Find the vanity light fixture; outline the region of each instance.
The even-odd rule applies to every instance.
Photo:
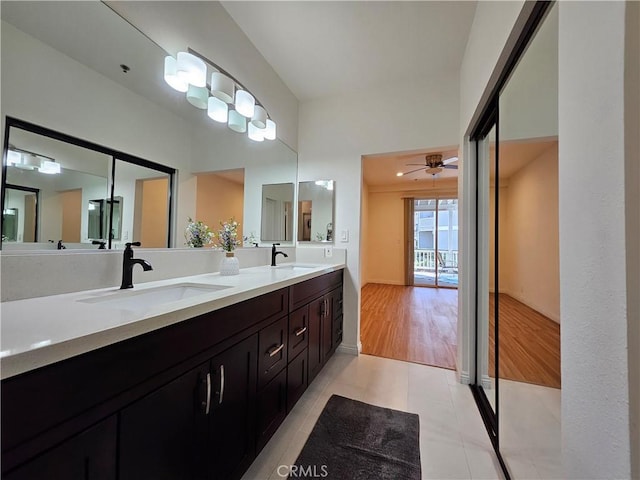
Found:
[[[7,164],[23,170],[29,170],[47,174],[57,174],[61,173],[61,165],[55,161],[55,159],[29,151],[14,147],[14,146],[10,144],[7,155]]]
[[[187,100],[198,109],[207,109],[207,115],[215,121],[227,124],[230,129],[239,133],[247,132],[250,139],[257,142],[276,139],[276,123],[270,118],[267,111],[251,92],[230,74],[205,57],[191,49],[186,52],[179,52],[175,58],[169,55],[164,59],[164,79],[172,88],[182,93],[186,93]],[[208,65],[213,68],[210,78],[210,85],[206,83]]]
[[[327,190],[330,191],[334,190],[333,189],[333,180],[319,180],[315,181],[315,183],[316,185],[321,186]]]
[[[43,160],[39,169],[40,174],[41,173],[48,174],[60,174],[61,172],[61,168],[60,164],[53,161]]]

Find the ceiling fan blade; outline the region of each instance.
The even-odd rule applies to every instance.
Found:
[[[458,157],[456,156],[449,158],[443,161],[444,166],[445,165],[449,165],[447,164],[453,163],[457,161],[458,161]]]
[[[443,165],[443,168],[452,169],[458,169],[458,166],[456,165],[445,165],[447,164]]]
[[[422,168],[415,169],[407,172],[403,172],[402,176],[406,176],[407,175],[424,169],[424,166],[420,167]]]

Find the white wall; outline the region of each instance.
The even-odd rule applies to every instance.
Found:
[[[563,392],[562,397],[562,426],[565,478],[630,478],[629,405],[627,337],[628,321],[638,321],[629,317],[627,309],[627,295],[637,296],[638,292],[628,291],[626,274],[627,248],[638,248],[638,244],[627,246],[625,235],[624,78],[625,4],[621,2],[560,2],[559,23],[559,99],[560,273],[562,325],[561,336]]]
[[[640,296],[631,292],[640,292],[640,217],[640,134],[640,87],[640,15],[640,2],[627,3],[627,13],[625,35],[625,59],[626,63],[625,80],[625,149],[626,163],[625,182],[627,263],[627,291],[632,293],[627,296],[629,349],[628,347],[631,450],[632,454],[631,478],[640,478]]]
[[[430,78],[402,85],[395,84],[378,90],[357,92],[351,95],[313,100],[300,105],[298,172],[299,182],[330,178],[336,181],[334,233],[338,247],[347,247],[347,268],[345,275],[345,317],[343,349],[355,353],[359,347],[360,274],[362,155],[420,149],[456,144],[458,119],[458,82],[455,76],[434,76]],[[339,241],[342,230],[349,230],[349,243]]]

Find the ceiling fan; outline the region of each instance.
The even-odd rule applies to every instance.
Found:
[[[407,164],[407,166],[419,166],[421,167],[407,172],[401,172],[397,173],[397,176],[404,176],[418,171],[423,170],[428,174],[435,175],[441,173],[445,169],[458,169],[458,165],[452,165],[450,164],[457,161],[459,157],[451,157],[443,161],[443,154],[429,154],[425,156],[425,164]]]

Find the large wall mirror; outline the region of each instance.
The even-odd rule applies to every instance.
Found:
[[[334,190],[335,182],[332,180],[319,180],[315,181],[299,182],[298,187],[298,242],[307,242],[333,243],[334,239],[334,231],[333,227],[334,219]]]
[[[221,221],[234,217],[239,223],[245,246],[270,242],[261,238],[263,230],[262,185],[297,183],[297,153],[279,140],[257,144],[209,119],[165,83],[161,74],[166,52],[102,2],[6,2],[2,9],[2,62],[3,66],[2,115],[28,119],[54,129],[58,124],[51,120],[50,110],[54,108],[63,125],[78,125],[77,119],[82,113],[82,122],[102,131],[81,134],[68,127],[61,127],[65,133],[82,138],[101,138],[98,143],[132,153],[180,170],[180,184],[173,202],[173,220],[169,222],[175,235],[170,246],[184,247],[183,229],[188,217],[203,221],[215,230]],[[114,153],[116,160],[114,197],[122,197],[122,202],[111,209],[107,199],[111,199],[110,183],[112,171],[107,166],[99,172],[83,171],[102,178],[103,189],[83,199],[79,247],[96,248],[89,240],[94,240],[96,231],[89,232],[89,217],[95,230],[102,226],[102,236],[112,236],[112,243],[140,240],[144,246],[167,246],[166,239],[155,238],[150,232],[163,230],[165,225],[151,225],[136,218],[140,211],[148,212],[151,205],[157,208],[156,217],[164,219],[166,182],[153,170],[123,168],[120,157]],[[26,98],[33,69],[47,71],[54,79],[73,77],[74,88],[48,83],[50,102],[31,104]],[[134,136],[129,135],[131,120],[122,109],[122,99],[132,92],[137,96],[132,103],[154,113],[155,117]],[[39,242],[30,247],[52,248],[46,241],[63,239],[61,233],[38,231]],[[288,231],[281,242],[293,244],[296,236],[295,211]],[[20,199],[20,206],[7,207],[6,219],[16,212],[19,219],[25,213],[24,201]],[[44,190],[40,190],[39,219],[43,221],[46,199]],[[112,210],[116,220],[108,232],[104,222]],[[89,215],[89,201],[95,201],[94,209],[103,204],[102,221],[99,210]],[[10,241],[10,248],[27,248],[27,242]],[[20,229],[23,224],[7,220],[7,227]],[[90,109],[79,105],[79,98],[88,98]],[[171,148],[160,149],[163,135]],[[123,62],[132,68],[125,73],[119,66]],[[162,198],[161,203],[153,202],[151,198]],[[157,125],[158,131],[148,131]]]
[[[2,190],[2,248],[7,249],[95,248],[104,244],[110,249],[129,241],[141,241],[145,247],[166,247],[170,245],[170,195],[174,169],[118,153],[42,127],[7,117],[5,139]]]

